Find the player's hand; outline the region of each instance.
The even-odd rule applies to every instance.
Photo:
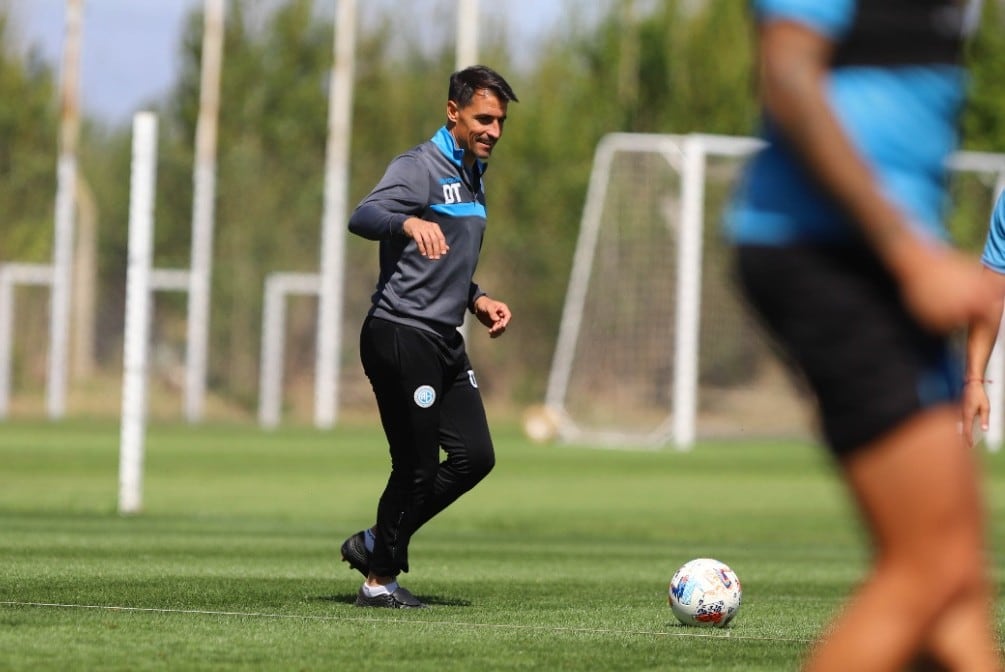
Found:
[[[512,315],[508,306],[504,303],[483,295],[477,299],[474,305],[476,316],[482,324],[488,327],[490,337],[495,338],[503,334],[505,331]]]
[[[972,447],[975,443],[974,424],[979,419],[981,432],[987,432],[989,425],[989,400],[984,387],[984,380],[973,379],[964,382],[961,405],[962,421],[962,432],[967,445]]]
[[[446,254],[449,249],[444,235],[440,227],[437,223],[410,216],[404,223],[402,230],[405,235],[414,240],[421,255],[429,259],[436,260]]]
[[[917,241],[901,255],[902,263],[894,271],[900,283],[901,291],[905,304],[918,321],[924,326],[935,332],[944,334],[966,325],[973,319],[987,315],[994,305],[994,294],[992,288],[982,278],[980,265],[977,261],[944,245],[921,241]]]

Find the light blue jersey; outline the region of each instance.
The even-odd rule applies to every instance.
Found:
[[[754,0],[757,22],[790,21],[799,23],[835,42],[835,61],[827,80],[827,95],[834,114],[890,201],[921,229],[938,238],[945,238],[946,159],[958,146],[958,117],[965,99],[965,75],[958,58],[967,6],[947,0]],[[767,147],[750,160],[726,216],[726,232],[736,243],[778,245],[805,242],[839,242],[854,239],[858,231],[830,196],[820,189],[772,120],[766,116],[761,126]],[[932,25],[936,17],[946,25]]]
[[[997,199],[990,219],[989,230],[981,260],[986,267],[1000,274],[1005,274],[1005,191]]]

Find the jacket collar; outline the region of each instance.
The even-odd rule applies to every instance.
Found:
[[[454,164],[462,170],[466,169],[463,162],[464,154],[464,149],[458,148],[454,137],[444,124],[431,139],[431,140],[444,155]],[[480,176],[484,173],[487,165],[477,158],[475,162],[476,175]]]

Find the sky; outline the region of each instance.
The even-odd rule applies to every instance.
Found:
[[[175,80],[179,65],[178,54],[184,20],[191,10],[202,5],[203,0],[83,0],[83,29],[80,69],[80,100],[87,113],[112,124],[122,123],[151,102],[163,96]],[[58,73],[62,55],[66,6],[66,0],[0,0],[9,8],[16,31],[13,36],[20,48],[37,48]],[[484,32],[486,23],[506,19],[514,28],[515,54],[531,46],[544,33],[552,29],[562,14],[563,0],[480,0],[480,30]],[[365,21],[367,13],[406,1],[414,6],[429,5],[431,10],[451,0],[359,0],[361,20]],[[335,0],[315,0],[316,6],[332,16]]]

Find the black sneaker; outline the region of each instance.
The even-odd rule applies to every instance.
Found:
[[[357,570],[365,577],[369,576],[370,552],[366,550],[365,541],[365,530],[357,533],[347,538],[341,546],[341,552],[342,560],[348,563],[352,568]]]
[[[355,606],[362,607],[396,608],[400,609],[415,608],[426,608],[426,605],[421,602],[406,589],[399,586],[395,591],[372,597],[368,597],[361,586],[355,602]]]

